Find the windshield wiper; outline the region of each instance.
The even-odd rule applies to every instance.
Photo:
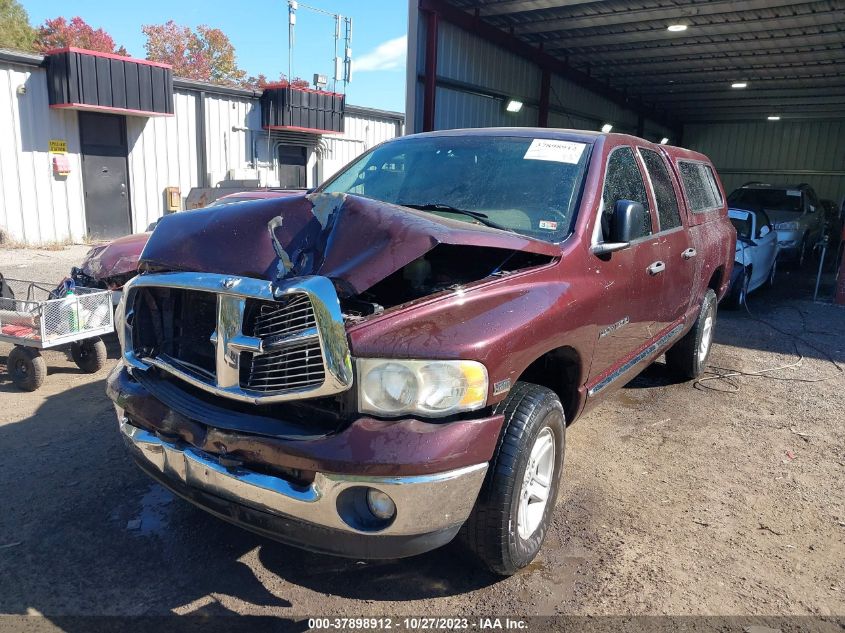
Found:
[[[429,203],[423,204],[407,203],[399,202],[398,205],[414,209],[426,211],[440,211],[468,216],[477,220],[484,225],[506,231],[512,231],[509,228],[489,220],[489,216],[484,213],[457,208],[447,204],[439,203]]]

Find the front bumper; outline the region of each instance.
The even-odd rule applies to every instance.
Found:
[[[165,407],[120,367],[109,377],[109,393],[115,401],[122,436],[135,461],[150,476],[186,499],[221,518],[279,541],[314,551],[361,558],[392,558],[414,555],[441,546],[453,538],[468,517],[484,480],[491,454],[466,458],[471,451],[463,442],[486,444],[482,437],[497,434],[502,420],[496,418],[431,425],[420,421],[378,422],[381,432],[376,432],[374,420],[365,419],[332,436],[295,440],[250,436],[247,443],[244,435],[204,426],[212,421],[186,421],[178,411]],[[366,488],[382,491],[393,500],[396,510],[392,520],[374,523],[366,512]],[[309,484],[289,478],[271,467],[285,468],[311,466],[314,474]],[[395,462],[396,474],[384,472],[384,459]],[[431,472],[429,458],[440,467]],[[335,453],[341,447],[353,454]],[[454,459],[463,453],[461,462]],[[420,462],[410,463],[412,456]]]
[[[791,231],[777,230],[777,235],[779,251],[781,253],[787,257],[794,257],[800,254],[800,249],[804,235],[802,231]]]

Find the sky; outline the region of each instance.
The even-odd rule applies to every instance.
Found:
[[[142,25],[163,23],[170,19],[181,25],[193,27],[202,24],[222,29],[234,44],[239,66],[252,75],[263,73],[271,79],[288,70],[288,0],[251,0],[240,2],[213,0],[144,0],[140,2],[104,2],[100,0],[19,0],[29,14],[31,25],[38,26],[46,19],[62,16],[68,18],[79,16],[94,27],[106,30],[118,45],[124,45],[132,56],[143,58],[145,37],[141,31]],[[309,0],[308,5],[353,18],[352,46],[353,76],[347,88],[347,104],[404,112],[405,90],[405,66],[408,2],[404,0]],[[331,76],[333,72],[334,40],[334,19],[306,9],[301,4],[298,10],[292,73],[310,81],[317,72]]]

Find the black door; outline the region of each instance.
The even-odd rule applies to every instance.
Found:
[[[80,138],[82,155],[82,171],[88,236],[111,238],[131,234],[131,224],[128,189],[128,154],[124,116],[79,111]]]
[[[279,166],[280,186],[284,188],[307,188],[306,174],[307,156],[307,151],[305,147],[299,146],[280,145],[278,148]]]

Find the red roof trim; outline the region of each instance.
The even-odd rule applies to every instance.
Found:
[[[307,92],[338,97],[343,97],[346,95],[339,93],[309,88],[301,88],[293,86],[290,86],[292,90]],[[263,85],[263,90],[283,89],[289,87],[289,82],[274,82]]]
[[[63,104],[52,104],[48,107],[58,109],[71,109],[128,115],[151,116],[161,116],[165,117],[174,116],[174,113],[166,113],[160,112],[139,110],[109,106],[102,106],[80,103],[65,103]]]
[[[47,51],[44,55],[49,55],[65,53],[77,53],[112,59],[132,62],[140,64],[159,67],[167,69],[172,69],[171,65],[159,62],[149,60],[145,60],[116,54],[96,51],[75,47],[65,47]]]
[[[315,133],[321,134],[344,135],[344,133],[332,130],[328,130],[312,128],[308,128],[295,126],[280,126],[263,126],[263,129],[271,130],[292,131],[297,131]]]

